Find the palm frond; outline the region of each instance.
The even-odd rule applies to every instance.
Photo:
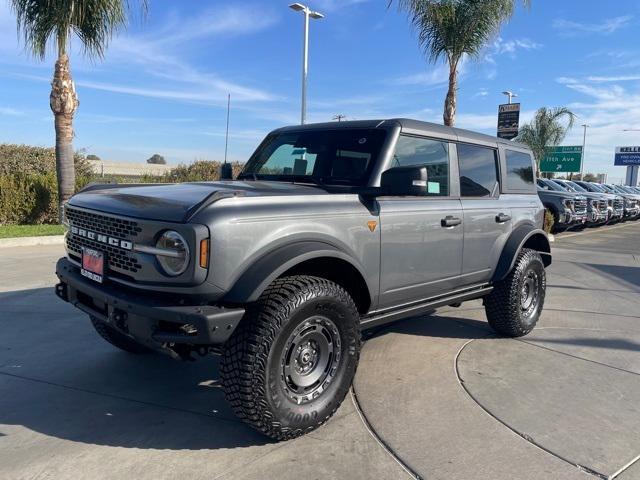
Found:
[[[418,41],[428,59],[433,62],[444,56],[449,60],[459,60],[464,54],[478,58],[483,48],[498,31],[501,25],[512,16],[515,8],[515,0],[397,0],[398,8],[408,13],[410,22],[418,34]],[[525,6],[530,4],[530,0],[524,0]],[[389,5],[394,1],[390,0]]]
[[[520,128],[519,133],[516,140],[527,144],[532,150],[538,163],[545,156],[545,147],[550,146],[559,145],[564,139],[568,131],[574,126],[575,114],[565,107],[561,107],[549,108],[543,107],[538,109],[534,117],[531,121]],[[562,122],[566,120],[566,124]]]
[[[17,17],[18,31],[23,38],[26,46],[39,58],[44,58],[49,44],[53,41],[59,55],[67,51],[71,34],[75,34],[81,41],[86,54],[102,57],[110,39],[115,31],[126,26],[127,22],[127,15],[131,8],[130,2],[126,0],[11,0],[11,5]],[[139,0],[144,13],[147,9],[147,0]]]

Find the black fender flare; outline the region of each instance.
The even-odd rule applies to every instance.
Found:
[[[513,268],[518,255],[521,250],[527,243],[531,244],[531,248],[535,249],[541,254],[545,267],[549,266],[552,261],[550,244],[546,233],[542,230],[531,224],[524,224],[515,228],[512,232],[503,249],[499,260],[493,275],[492,282],[500,281],[506,277]]]
[[[281,246],[262,256],[241,274],[232,287],[224,296],[222,301],[228,303],[237,303],[242,304],[256,301],[267,287],[276,279],[284,273],[302,262],[316,258],[327,257],[339,259],[347,262],[359,272],[363,279],[367,278],[363,270],[355,260],[349,255],[333,245],[318,241],[300,241],[294,243]],[[373,293],[367,284],[367,286],[373,298]]]

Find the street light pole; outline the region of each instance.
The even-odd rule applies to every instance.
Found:
[[[584,129],[583,136],[582,157],[581,161],[580,178],[581,181],[584,181],[584,168],[585,159],[586,135],[587,128],[590,126],[587,124],[581,124]]]
[[[303,51],[302,66],[302,77],[301,100],[301,124],[305,124],[306,119],[307,80],[308,74],[308,47],[309,25],[309,19],[321,19],[325,17],[321,13],[313,11],[307,6],[298,3],[294,3],[288,6],[293,10],[302,12],[304,15]]]
[[[518,95],[510,91],[504,91],[501,93],[507,96],[508,96],[508,104],[512,104],[512,98],[514,97],[518,97]]]

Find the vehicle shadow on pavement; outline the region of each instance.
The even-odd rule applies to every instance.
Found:
[[[403,320],[365,332],[365,338],[372,338],[386,334],[393,333],[440,338],[463,339],[471,339],[482,338],[494,334],[487,322],[466,318],[455,317],[447,316],[444,311],[442,314],[437,314],[425,315]]]
[[[119,351],[102,340],[93,330],[87,317],[54,297],[51,287],[0,294],[0,374],[0,428],[4,435],[13,435],[18,425],[51,437],[85,443],[131,448],[185,450],[218,449],[264,445],[272,442],[234,417],[218,384],[218,359],[210,356],[191,362],[176,361],[160,354],[134,355]]]
[[[580,263],[581,267],[594,271],[594,272],[609,278],[615,281],[622,281],[628,284],[640,287],[640,264],[637,266],[625,266],[602,264],[598,264]]]

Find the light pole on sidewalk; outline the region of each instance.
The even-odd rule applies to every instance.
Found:
[[[304,15],[304,29],[303,48],[302,71],[301,115],[301,124],[306,123],[306,105],[307,87],[308,65],[308,42],[309,22],[309,18],[316,19],[321,19],[325,17],[320,13],[312,10],[307,6],[298,3],[294,3],[288,6],[293,10],[302,12]]]
[[[582,155],[580,173],[580,180],[584,182],[584,168],[585,159],[586,135],[587,128],[591,125],[585,124],[581,124],[584,129],[583,138]]]

